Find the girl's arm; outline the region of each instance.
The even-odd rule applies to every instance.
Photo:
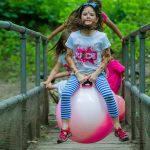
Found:
[[[105,24],[111,28],[118,36],[123,42],[123,36],[121,32],[117,26],[108,18],[107,19],[105,22]]]
[[[63,23],[62,25],[55,29],[48,37],[48,42],[56,35],[60,32],[64,30],[65,26]]]
[[[70,72],[66,71],[67,72],[60,72],[55,75],[55,79],[58,78],[66,77],[70,75]]]
[[[51,82],[55,77],[57,73],[58,73],[61,66],[61,63],[59,63],[58,60],[54,67],[50,73],[50,74],[45,82],[43,82],[46,86],[46,87],[50,86]]]
[[[97,78],[101,72],[105,71],[105,69],[110,58],[110,49],[108,48],[104,50],[103,49],[102,56],[102,62],[100,66],[95,72],[90,75],[88,79],[89,79],[90,82],[95,83],[95,82]]]
[[[80,74],[75,65],[72,58],[73,57],[73,53],[71,49],[67,48],[66,60],[69,66],[76,76],[81,84],[85,82],[87,79],[84,75]]]
[[[103,49],[102,55],[102,59],[103,57],[101,65],[98,70],[98,72],[99,74],[106,69],[106,67],[110,59],[111,54],[110,53],[110,49],[108,48],[104,50]]]

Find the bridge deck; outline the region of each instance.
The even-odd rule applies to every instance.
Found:
[[[122,142],[121,142],[115,137],[113,132],[104,139],[96,143],[88,144],[83,144],[77,143],[73,141],[69,140],[64,143],[58,144],[56,143],[58,134],[60,129],[52,127],[48,127],[43,129],[42,128],[41,137],[42,137],[37,143],[33,141],[32,142],[28,149],[29,150],[101,150],[99,149],[104,150],[137,150],[137,145],[133,143],[130,142],[132,141]],[[130,129],[126,126],[124,128],[128,133],[130,137]]]

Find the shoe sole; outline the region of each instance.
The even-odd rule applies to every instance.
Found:
[[[71,138],[72,134],[68,134],[66,140],[57,139],[59,140],[57,140],[57,144],[59,144],[67,141],[70,136]]]
[[[122,139],[118,139],[122,142],[130,140],[129,139],[129,137],[125,137]]]
[[[129,139],[129,137],[127,136],[122,139],[119,139],[119,141],[124,142],[124,141],[128,141]],[[115,136],[119,138],[119,137],[116,133]]]

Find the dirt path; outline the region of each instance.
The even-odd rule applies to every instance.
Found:
[[[10,97],[15,96],[19,94],[20,94],[20,82],[5,82],[2,80],[0,80],[0,101],[3,100],[4,100]],[[27,87],[27,89],[30,89],[34,87],[34,84],[32,82],[28,82]]]

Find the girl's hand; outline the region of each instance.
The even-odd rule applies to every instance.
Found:
[[[89,75],[88,80],[94,84],[95,84],[96,80],[98,76],[98,73],[96,71],[94,72],[93,73]]]
[[[75,74],[80,84],[83,84],[86,80],[87,82],[87,76],[84,75],[79,73],[79,72]]]
[[[47,37],[47,42],[49,42],[52,38],[54,36],[50,35]]]
[[[51,82],[43,81],[45,82],[41,82],[47,87],[45,88],[49,88],[53,85],[52,84]]]
[[[51,82],[47,84],[46,83],[46,88],[51,89],[53,89],[53,86]]]
[[[123,36],[121,39],[122,44],[125,44],[125,40]]]
[[[123,72],[122,75],[122,80],[125,80],[125,72]]]

